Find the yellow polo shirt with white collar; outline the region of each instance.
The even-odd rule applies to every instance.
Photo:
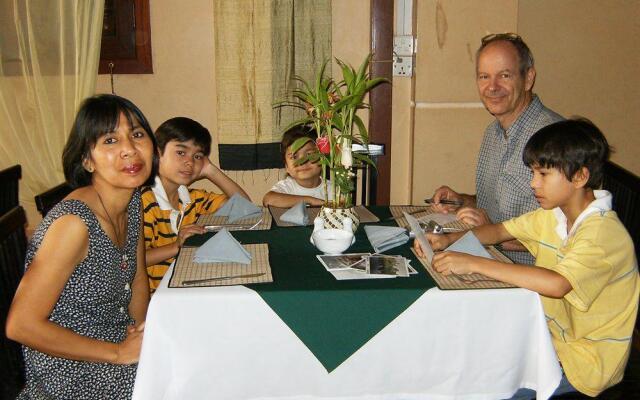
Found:
[[[542,302],[555,349],[569,382],[579,391],[593,397],[607,388],[621,381],[631,348],[631,339],[638,310],[638,300],[640,293],[640,281],[633,243],[628,233],[611,207],[611,195],[605,191],[594,191],[597,199],[579,216],[568,235],[566,229],[566,218],[560,209],[548,210],[540,209],[503,223],[507,231],[524,245],[536,258],[535,265],[557,272],[570,282],[572,289],[563,299],[557,299],[541,296]]]
[[[142,192],[143,216],[143,228],[145,244],[145,249],[155,248],[174,243],[177,239],[177,234],[181,226],[194,224],[200,215],[213,213],[227,201],[227,195],[214,193],[196,189],[190,189],[181,185],[178,190],[180,210],[173,209],[168,200],[160,179],[156,178],[155,186],[144,188]],[[151,291],[155,291],[170,265],[175,261],[175,256],[157,264],[146,267]]]

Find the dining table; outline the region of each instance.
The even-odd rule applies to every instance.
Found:
[[[167,273],[150,301],[133,395],[134,399],[390,399],[486,400],[510,398],[520,387],[536,390],[538,399],[548,399],[560,382],[562,372],[553,346],[539,294],[522,288],[464,290],[441,290],[411,250],[411,242],[388,250],[383,254],[400,255],[408,259],[418,273],[410,276],[381,279],[336,280],[316,257],[320,252],[309,242],[313,226],[279,227],[273,224],[270,230],[232,231],[234,238],[243,244],[267,243],[273,282],[242,285],[174,288],[168,285],[174,266]],[[361,223],[348,253],[374,253]],[[370,206],[369,210],[381,220],[374,224],[395,226],[388,206]],[[200,247],[214,232],[189,238],[184,246]]]

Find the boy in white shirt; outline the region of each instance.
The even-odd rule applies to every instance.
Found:
[[[320,206],[324,204],[327,196],[325,195],[327,187],[321,176],[322,168],[319,163],[309,161],[296,165],[296,161],[304,157],[317,153],[318,149],[314,140],[315,134],[312,128],[305,126],[296,126],[284,133],[281,143],[281,149],[286,172],[288,176],[275,184],[263,198],[263,205],[287,208],[293,206],[301,201],[313,206]],[[294,153],[292,151],[292,145],[300,138],[308,139],[307,143]]]
[[[607,190],[597,190],[602,183],[604,165],[610,153],[608,143],[597,127],[587,120],[566,120],[544,127],[531,137],[523,152],[523,162],[534,171],[530,186],[542,208],[501,223],[476,227],[472,231],[483,244],[496,244],[517,238],[536,258],[535,267],[506,263],[445,250],[433,256],[433,268],[446,275],[476,273],[534,291],[540,295],[555,349],[564,371],[562,382],[554,394],[576,390],[592,397],[621,381],[630,352],[633,329],[638,310],[640,281],[633,243],[627,231],[611,208],[612,196]],[[444,235],[427,235],[434,250],[441,250],[460,237],[460,233]],[[512,399],[533,398],[533,391],[521,388]],[[423,255],[417,240],[414,245],[418,254]]]

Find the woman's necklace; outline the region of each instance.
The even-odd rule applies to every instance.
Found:
[[[120,269],[124,271],[128,267],[127,263],[128,259],[126,252],[126,244],[120,238],[120,233],[109,214],[98,191],[93,187],[99,199],[101,205],[114,231],[116,237],[116,241],[115,246],[117,250],[121,255],[121,260]],[[121,241],[124,246],[121,250],[120,246]]]

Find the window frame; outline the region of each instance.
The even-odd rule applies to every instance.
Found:
[[[150,23],[149,0],[106,0],[105,5],[105,18],[111,18],[113,35],[105,31],[103,26],[99,67],[98,74],[105,74],[149,74],[153,73]],[[113,64],[113,70],[109,66]]]

